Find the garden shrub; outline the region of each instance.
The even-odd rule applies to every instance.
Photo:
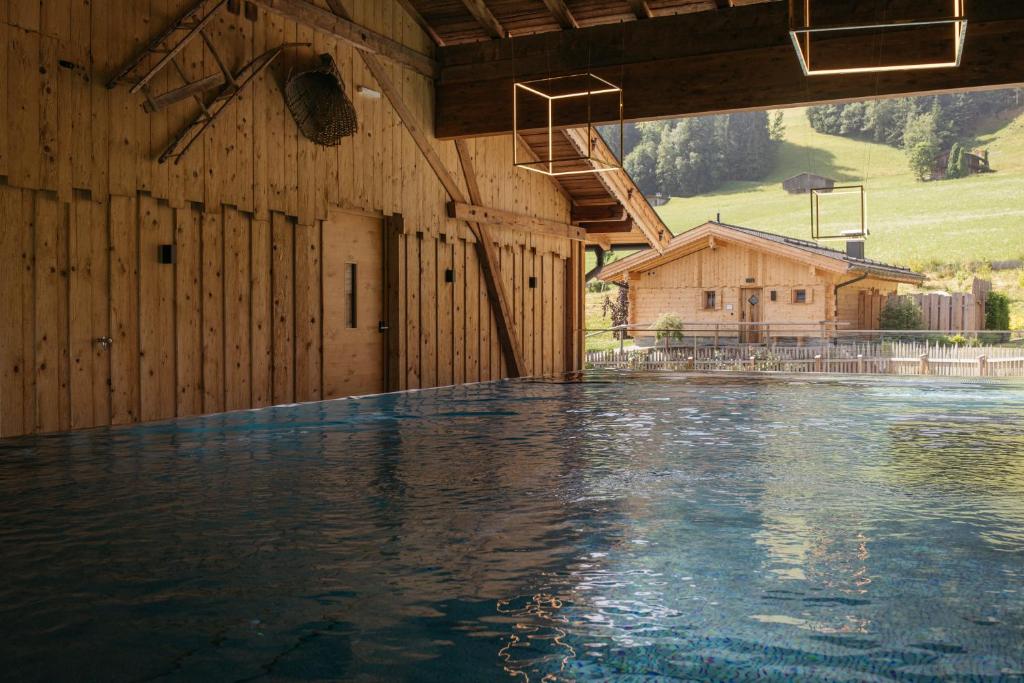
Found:
[[[682,320],[676,315],[669,313],[665,313],[660,316],[655,323],[656,335],[657,341],[668,340],[682,341],[684,325]]]
[[[1009,303],[1009,298],[1004,294],[997,292],[990,292],[985,303],[986,330],[1008,330],[1010,320]]]
[[[888,302],[880,312],[880,329],[887,330],[920,330],[923,325],[922,309],[912,299],[900,297]]]

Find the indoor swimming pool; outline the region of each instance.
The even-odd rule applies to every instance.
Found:
[[[199,680],[632,681],[1024,681],[1024,384],[873,377],[861,380],[592,372],[564,379],[511,381],[266,409],[144,425],[0,441],[0,659],[4,680],[189,681]]]

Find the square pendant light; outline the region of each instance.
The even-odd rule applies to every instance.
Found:
[[[867,215],[866,193],[863,184],[862,185],[839,186],[829,189],[812,189],[810,194],[811,206],[812,239],[817,240],[844,239],[851,240],[863,239],[869,235]],[[822,212],[822,200],[825,200],[826,209]]]
[[[621,169],[621,161],[617,159],[610,161],[594,156],[594,150],[597,133],[593,121],[595,110],[602,115],[614,112],[617,120],[614,124],[621,151],[623,139],[623,92],[620,87],[592,73],[540,79],[514,83],[513,104],[514,129],[513,142],[514,166],[551,176],[560,176],[607,172]],[[557,134],[558,129],[565,127],[582,127],[577,124],[584,116],[587,123],[587,145],[585,149],[577,149],[562,136]],[[543,120],[547,123],[543,133],[535,132],[536,126],[531,126],[531,131],[525,134],[537,156],[525,158],[516,143],[525,121],[538,122]],[[538,150],[542,136],[543,148]]]
[[[870,3],[836,3],[829,0],[790,0],[790,36],[804,76],[836,75],[960,67],[968,22],[964,13],[964,0],[935,0],[919,3],[915,7],[923,16],[912,17],[887,17],[881,20],[867,20],[855,14],[848,20],[851,11],[857,11]]]

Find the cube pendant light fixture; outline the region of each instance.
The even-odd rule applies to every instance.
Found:
[[[811,208],[812,240],[844,239],[853,240],[866,238],[869,234],[868,226],[866,193],[863,185],[851,185],[849,186],[836,186],[830,189],[812,189],[810,193]],[[851,220],[837,220],[833,214],[839,212],[854,216]],[[826,210],[822,216],[822,199],[831,200],[826,202]]]
[[[513,104],[513,158],[515,166],[550,176],[563,176],[614,171],[622,168],[620,159],[607,159],[596,157],[594,151],[597,132],[593,124],[595,110],[604,121],[610,113],[616,117],[615,125],[620,151],[623,143],[623,89],[593,72],[514,83]],[[524,121],[536,122],[547,121],[543,149],[536,157],[524,158],[517,143]],[[579,121],[584,115],[587,122],[587,147],[578,151],[557,132],[560,127],[572,127],[570,121]]]
[[[964,11],[964,0],[937,0],[931,16],[912,18],[896,18],[879,21],[855,21],[834,23],[837,3],[820,0],[790,0],[790,36],[804,76],[855,74],[960,67],[968,23]],[[883,62],[881,52],[871,47],[862,49],[857,43],[873,37],[885,41],[892,55],[890,62]],[[915,45],[916,54],[903,54],[909,45]],[[843,3],[839,9],[856,7],[856,3]],[[939,6],[949,2],[951,15]],[[855,54],[864,54],[863,59],[850,59]],[[820,23],[814,17],[825,14]]]

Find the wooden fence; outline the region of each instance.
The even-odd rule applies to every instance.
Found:
[[[973,347],[936,345],[926,341],[885,341],[847,344],[839,346],[767,347],[752,345],[660,348],[595,351],[587,352],[587,366],[594,368],[646,370],[705,371],[923,375],[958,377],[1024,377],[1024,347]]]
[[[859,328],[863,330],[872,330],[879,329],[880,312],[889,301],[899,298],[913,300],[922,310],[923,330],[966,332],[985,329],[985,304],[988,294],[991,290],[991,282],[975,278],[970,293],[954,293],[934,292],[926,294],[898,295],[884,295],[861,290],[859,306],[860,315]]]

